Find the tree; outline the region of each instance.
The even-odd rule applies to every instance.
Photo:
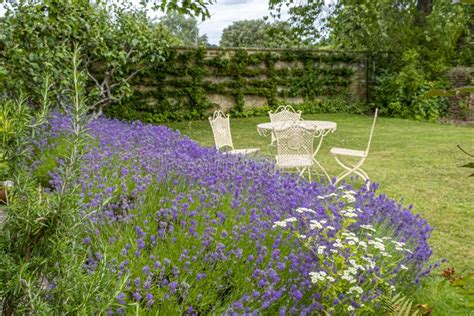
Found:
[[[367,51],[373,64],[378,65],[375,75],[375,100],[381,108],[382,113],[406,117],[435,119],[442,110],[442,102],[427,101],[421,97],[429,89],[443,84],[443,75],[458,53],[456,45],[468,26],[469,16],[463,6],[453,4],[451,0],[340,0],[330,5],[325,5],[323,1],[296,2],[289,0],[270,0],[270,8],[274,16],[278,17],[283,7],[289,7],[290,21],[294,22],[294,30],[301,36],[314,41],[320,40],[322,35],[327,38],[332,47],[343,49],[362,50]],[[384,60],[382,52],[389,53],[390,61]],[[417,80],[409,79],[408,74],[416,76]]]
[[[53,83],[53,97],[60,101],[67,85],[64,78],[68,77],[67,59],[76,45],[81,45],[83,62],[81,70],[88,74],[88,97],[90,109],[100,115],[104,106],[119,102],[125,96],[131,93],[129,84],[131,79],[141,72],[148,63],[163,60],[166,54],[170,39],[161,27],[151,23],[143,7],[134,7],[127,1],[110,2],[106,1],[61,1],[46,0],[37,2],[23,1],[11,1],[3,5],[6,10],[5,18],[0,23],[0,86],[2,94],[14,95],[20,91],[28,93],[32,103],[38,104],[42,97],[37,93],[46,72],[50,75]],[[163,11],[195,14],[203,18],[210,16],[205,6],[212,1],[179,2],[174,0],[153,1],[154,6]],[[141,1],[145,5],[149,1]]]
[[[272,16],[278,19],[282,17],[281,12],[284,7],[288,10],[289,17],[288,22],[292,27],[292,28],[300,37],[310,43],[316,43],[322,36],[325,26],[324,22],[325,2],[324,0],[317,0],[299,1],[295,2],[294,0],[269,0],[269,8]]]
[[[268,23],[261,19],[255,20],[244,20],[235,22],[223,30],[223,32],[220,43],[220,46],[225,47],[268,47],[279,48],[300,46],[301,44],[298,38],[293,32],[289,24],[285,22],[280,22]]]
[[[187,17],[183,15],[176,12],[173,12],[166,15],[160,19],[161,24],[165,26],[177,40],[177,44],[187,46],[208,45],[208,39],[206,34],[199,36],[199,30],[196,19],[192,17]]]
[[[261,19],[256,20],[247,20],[237,21],[233,22],[230,26],[226,27],[223,31],[220,42],[220,46],[225,47],[264,47],[264,39],[266,27],[266,22]]]

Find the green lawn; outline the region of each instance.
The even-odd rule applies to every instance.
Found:
[[[474,266],[474,201],[473,197],[474,179],[466,177],[470,170],[458,167],[469,161],[468,157],[455,147],[458,143],[470,152],[474,152],[474,127],[460,127],[389,118],[378,118],[370,154],[364,166],[372,180],[380,184],[379,192],[384,193],[393,198],[400,201],[406,206],[414,204],[413,211],[421,214],[435,228],[431,241],[436,259],[445,258],[460,271],[471,270]],[[319,114],[317,115],[303,115],[304,119],[336,121],[338,125],[336,132],[327,136],[318,155],[318,159],[332,176],[337,175],[341,170],[329,153],[330,148],[334,146],[365,150],[372,117],[345,114]],[[242,119],[230,119],[235,148],[260,147],[262,155],[271,155],[267,148],[271,138],[258,135],[256,124],[269,121],[267,117],[253,117]],[[208,121],[194,121],[190,122],[168,123],[170,127],[175,128],[205,146],[213,146],[213,136]]]

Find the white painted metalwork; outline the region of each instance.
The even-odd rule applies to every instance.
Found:
[[[235,149],[233,144],[230,127],[230,121],[229,116],[225,115],[222,111],[215,111],[212,117],[209,117],[209,120],[213,134],[215,142],[216,147],[218,150],[227,149],[231,149],[226,152],[233,154],[244,154],[244,155],[258,152],[260,148]]]
[[[311,129],[315,131],[314,136],[319,138],[319,142],[313,154],[313,158],[314,162],[328,179],[330,178],[327,172],[324,168],[319,162],[316,158],[318,153],[320,149],[324,138],[327,134],[335,132],[337,128],[337,124],[335,122],[325,121],[298,121],[294,123],[307,129]],[[274,135],[276,131],[286,128],[292,121],[283,121],[279,122],[271,122],[258,124],[257,127],[259,134],[263,136]]]
[[[269,111],[268,115],[269,113],[270,122],[292,121],[300,121],[302,112],[300,111],[295,111],[295,109],[290,105],[283,105],[285,106],[280,106],[274,111]],[[276,140],[275,135],[271,134],[271,142],[270,146],[274,144]]]
[[[306,170],[310,181],[311,181],[311,169],[313,166],[315,161],[313,157],[313,144],[316,130],[304,127],[293,121],[284,121],[281,127],[273,130],[273,134],[276,138],[277,147],[276,164],[277,167],[283,169],[297,169],[299,172],[299,176],[302,176]]]
[[[370,131],[368,143],[365,151],[357,150],[342,148],[332,148],[330,152],[335,158],[338,164],[342,166],[346,170],[338,175],[334,184],[336,185],[346,177],[353,173],[354,173],[361,177],[367,184],[368,189],[370,185],[369,177],[365,171],[361,167],[367,158],[369,153],[371,143],[375,127],[375,125],[378,113],[378,109],[376,109],[371,129]],[[361,158],[355,163],[349,163],[342,160],[342,157],[348,157]]]

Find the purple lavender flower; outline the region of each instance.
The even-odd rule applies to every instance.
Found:
[[[148,265],[145,265],[142,269],[142,273],[146,275],[149,275],[150,273],[150,269]]]
[[[294,290],[291,294],[291,295],[296,301],[300,301],[303,297],[303,293],[299,290],[298,289]]]
[[[175,281],[174,281],[169,284],[170,290],[170,291],[173,295],[175,293],[178,286],[178,283]]]
[[[142,283],[141,282],[140,278],[135,278],[134,282],[135,286],[139,287],[138,286]]]
[[[120,292],[116,297],[118,303],[122,305],[125,305],[126,303],[125,299],[126,297],[124,293],[122,292]]]
[[[97,230],[93,239],[114,240],[115,245],[121,242],[121,234],[109,235],[111,231],[129,230],[136,257],[130,263],[110,264],[120,278],[130,273],[132,281],[138,276],[139,284],[127,283],[127,294],[119,295],[124,305],[126,297],[139,301],[144,294],[143,306],[160,299],[160,304],[168,300],[168,293],[158,298],[148,297],[151,286],[169,286],[170,293],[186,297],[188,289],[183,282],[195,275],[196,281],[210,282],[212,273],[201,267],[213,267],[233,271],[216,282],[214,290],[222,292],[229,277],[235,272],[254,288],[248,304],[243,297],[238,302],[248,314],[257,313],[253,308],[280,304],[281,297],[292,297],[294,302],[283,311],[290,314],[305,313],[311,314],[322,307],[352,300],[351,296],[333,297],[324,292],[316,299],[315,287],[308,278],[308,272],[335,269],[329,258],[322,262],[288,234],[272,229],[274,222],[295,215],[301,224],[304,218],[330,221],[336,232],[341,228],[341,211],[348,206],[346,202],[335,198],[321,199],[316,198],[336,193],[336,189],[326,183],[306,183],[291,175],[275,172],[272,164],[236,156],[224,155],[213,149],[201,147],[189,139],[165,127],[143,124],[139,122],[129,123],[101,118],[91,122],[89,128],[91,134],[97,141],[98,147],[91,146],[84,159],[84,164],[78,184],[82,191],[84,206],[80,214],[87,214],[87,208],[97,208],[111,195],[114,201],[90,218]],[[355,224],[350,229],[357,233],[363,224],[390,223],[398,240],[412,246],[408,252],[402,254],[403,263],[410,266],[416,283],[434,267],[425,267],[432,252],[427,241],[432,231],[427,222],[383,195],[375,195],[375,185],[369,190],[363,188],[355,192],[356,198],[355,207],[361,210]],[[168,190],[160,199],[155,210],[142,209],[148,188],[166,186]],[[90,257],[85,264],[86,271],[93,272],[100,258],[91,255],[100,250],[90,238],[82,240],[90,249]],[[66,126],[67,118],[58,116],[51,119],[51,134],[56,137]],[[327,239],[315,230],[308,235],[324,246],[330,248]],[[62,175],[54,172],[51,176],[53,187],[62,183]],[[357,276],[357,284],[371,282],[373,274]],[[293,225],[291,232],[308,234],[307,226]],[[116,257],[127,257],[132,246],[128,242]],[[300,214],[294,210],[302,206],[315,212]],[[309,297],[318,301],[306,307],[303,297]],[[383,278],[384,268],[369,272]],[[351,259],[347,249],[340,249],[344,256]],[[183,246],[181,234],[191,241]],[[396,284],[398,276],[393,276],[388,282]],[[252,245],[242,250],[242,244]],[[232,215],[226,211],[230,204]],[[230,304],[235,310],[241,306]],[[244,266],[246,270],[234,271]],[[192,288],[198,282],[190,282]]]

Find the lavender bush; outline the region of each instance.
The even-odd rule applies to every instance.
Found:
[[[426,221],[385,196],[376,194],[377,185],[352,191],[350,187],[335,187],[326,183],[309,183],[279,172],[269,162],[219,153],[213,149],[201,147],[191,140],[165,127],[100,118],[90,123],[89,130],[94,139],[86,156],[79,181],[84,202],[80,215],[91,220],[82,241],[88,249],[88,256],[83,265],[86,274],[97,274],[105,265],[117,281],[114,286],[103,290],[114,298],[107,306],[109,313],[143,312],[147,310],[169,314],[306,314],[321,312],[340,315],[363,311],[376,314],[380,297],[394,290],[407,291],[429,273],[431,267],[427,266],[431,251],[427,241],[431,230]],[[68,119],[57,114],[52,118],[48,136],[59,139]],[[51,173],[51,190],[59,188],[63,180],[59,175]]]

